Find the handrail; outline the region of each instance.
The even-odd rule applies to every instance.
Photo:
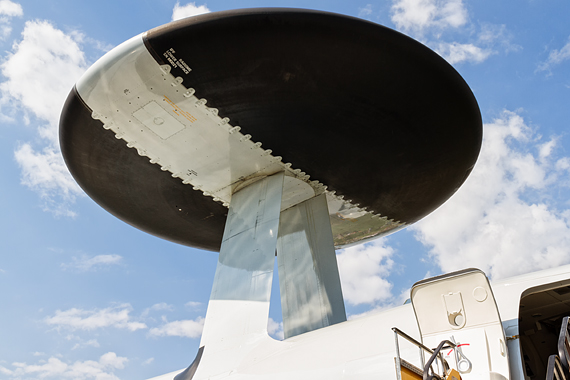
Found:
[[[439,355],[439,357],[443,364],[444,362],[444,371],[447,371],[446,367],[446,362],[441,355],[441,351],[445,344],[450,344],[446,347],[456,348],[456,344],[448,340],[444,340],[440,342],[440,343],[433,353],[429,360],[427,362],[424,367],[423,374],[423,380],[433,380],[434,376],[429,374],[429,371],[433,363]]]
[[[433,350],[427,347],[415,339],[411,337],[402,331],[395,327],[393,327],[392,330],[410,342],[427,351],[431,354],[435,353],[434,352]]]
[[[398,336],[402,337],[411,343],[417,346],[420,350],[420,361],[422,366],[424,367],[423,372],[423,380],[431,380],[434,376],[426,378],[426,376],[429,372],[429,370],[433,364],[434,361],[438,356],[439,353],[439,359],[442,364],[442,368],[444,371],[444,375],[449,367],[446,361],[443,357],[440,352],[443,347],[444,343],[450,343],[448,347],[455,348],[456,344],[452,342],[445,340],[441,342],[436,351],[432,350],[415,339],[411,337],[402,331],[395,327],[391,328],[395,332],[396,336],[395,340],[397,357],[396,358],[396,362],[397,366],[400,366],[400,353],[399,349]],[[425,363],[424,351],[427,351],[431,356],[428,364],[424,366],[424,361]],[[398,374],[398,380],[401,380],[400,376]]]
[[[563,318],[560,330],[557,348],[558,348],[558,358],[560,362],[566,373],[570,373],[570,330],[569,321],[570,317],[567,316]]]
[[[568,378],[563,367],[559,357],[556,355],[550,355],[548,360],[546,376],[546,380],[567,380]]]

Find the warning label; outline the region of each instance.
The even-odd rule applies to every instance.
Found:
[[[173,68],[179,68],[186,74],[187,74],[192,70],[189,66],[184,60],[176,58],[175,54],[177,53],[175,51],[172,47],[165,52],[164,51],[163,55],[167,60]]]

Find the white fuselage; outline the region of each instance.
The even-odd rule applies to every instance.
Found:
[[[417,340],[421,340],[414,310],[410,303],[400,306],[303,334],[281,341],[274,340],[266,334],[261,334],[253,341],[230,344],[227,351],[220,355],[208,356],[206,347],[204,356],[193,379],[225,378],[236,379],[361,379],[397,379],[394,361],[395,355],[395,337],[391,327],[396,327]],[[570,266],[564,266],[497,281],[491,285],[499,311],[507,342],[510,373],[510,380],[529,379],[524,374],[519,333],[519,319],[521,298],[539,292],[568,286],[570,282]],[[411,362],[415,362],[419,355],[416,347],[400,343],[401,357]],[[461,349],[467,358],[486,354],[485,350],[465,344]],[[236,362],[236,367],[215,373],[215,368],[225,368],[224,361]],[[151,379],[155,380],[172,379],[180,370]],[[470,379],[469,373],[461,375],[463,379]],[[488,378],[502,378],[491,374]],[[570,315],[570,306],[566,307]]]

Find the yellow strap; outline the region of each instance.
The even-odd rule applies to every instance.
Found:
[[[461,380],[461,377],[458,371],[454,369],[451,369],[448,373],[446,377],[446,380]]]

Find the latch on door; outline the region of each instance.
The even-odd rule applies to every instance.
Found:
[[[461,292],[452,292],[447,294],[443,294],[443,299],[446,309],[449,325],[454,329],[459,329],[465,326],[466,320],[465,311],[462,298]]]

